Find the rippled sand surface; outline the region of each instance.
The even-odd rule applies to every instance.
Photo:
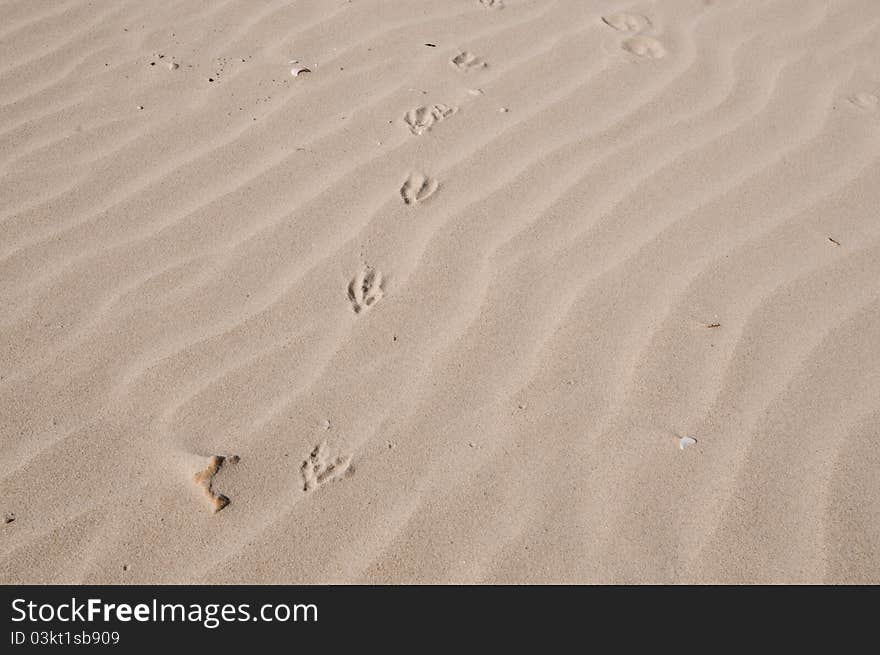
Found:
[[[633,3],[601,0],[234,0],[218,1],[7,0],[0,5],[0,510],[0,582],[12,583],[880,582],[880,4],[875,0],[669,0]]]

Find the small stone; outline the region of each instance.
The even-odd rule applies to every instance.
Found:
[[[696,444],[697,440],[692,437],[687,436],[679,438],[679,446],[680,450],[684,450],[686,448]]]
[[[321,425],[324,430],[330,430],[331,426],[331,425],[330,421],[325,419],[322,423]]]
[[[509,111],[510,110],[506,107],[501,107],[499,110],[500,113],[508,113]]]
[[[15,521],[15,517],[14,513],[6,513],[4,519],[4,524],[9,524]]]
[[[179,64],[175,62],[169,62],[168,66],[169,70],[176,70],[179,68]]]
[[[138,110],[143,110],[144,108],[144,106],[143,105],[139,105],[137,106]]]

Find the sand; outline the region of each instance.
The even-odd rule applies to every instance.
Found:
[[[156,1],[6,0],[0,7],[0,509],[0,583],[878,583],[880,578],[880,6],[876,0],[606,0],[297,0]]]

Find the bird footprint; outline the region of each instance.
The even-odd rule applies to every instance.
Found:
[[[652,37],[643,35],[636,35],[624,41],[621,47],[632,54],[645,59],[660,59],[666,56],[666,49],[660,41]]]
[[[648,59],[660,59],[666,56],[667,52],[665,46],[657,39],[642,33],[652,28],[652,22],[648,17],[639,14],[617,13],[601,17],[602,21],[610,27],[620,32],[634,35],[621,42],[621,48],[626,51],[636,56]]]
[[[322,442],[312,450],[307,459],[302,462],[301,471],[303,482],[303,490],[307,492],[353,471],[351,467],[351,457],[346,455],[328,459],[326,444]]]
[[[348,287],[348,295],[356,314],[368,309],[382,298],[384,294],[382,273],[369,268],[364,268],[353,278]]]
[[[871,111],[877,108],[880,101],[877,96],[871,93],[861,92],[854,95],[849,98],[850,103],[861,110]]]
[[[623,13],[619,13],[601,17],[602,21],[607,25],[618,31],[628,33],[638,33],[643,31],[650,27],[651,23],[649,19],[643,15]]]
[[[450,62],[458,71],[467,72],[476,68],[485,68],[488,64],[478,56],[466,51],[465,52],[461,52],[450,60]]]
[[[400,190],[400,194],[406,204],[411,205],[425,200],[433,194],[439,186],[437,181],[422,174],[418,173],[412,173],[406,180]]]
[[[453,107],[440,103],[427,106],[422,106],[408,110],[404,117],[404,121],[414,135],[420,135],[429,130],[434,124],[447,118],[458,111],[458,107]]]

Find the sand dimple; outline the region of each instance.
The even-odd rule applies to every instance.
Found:
[[[638,33],[643,31],[651,26],[651,22],[647,17],[638,14],[620,13],[614,14],[602,17],[602,21],[607,25],[620,32],[633,33]]]
[[[213,479],[227,463],[236,464],[241,458],[236,455],[226,457],[218,455],[214,455],[210,459],[205,469],[196,473],[193,478],[194,482],[201,488],[208,499],[214,512],[220,511],[230,503],[230,499],[225,495],[218,493],[213,490]]]
[[[408,126],[411,132],[416,135],[421,135],[432,128],[435,123],[444,120],[458,111],[457,107],[445,105],[446,104],[439,103],[427,106],[421,106],[408,110],[404,117],[404,121]]]
[[[370,308],[383,297],[384,293],[383,284],[383,277],[381,272],[368,268],[362,268],[354,277],[350,283],[348,289],[348,297],[352,304],[353,311],[357,314]]]
[[[306,460],[302,461],[301,470],[303,481],[303,490],[308,492],[326,483],[337,479],[344,475],[353,473],[350,455],[338,456],[334,458],[328,456],[326,443],[322,442],[313,449]]]
[[[467,72],[475,69],[484,68],[488,65],[484,60],[470,52],[465,51],[458,54],[450,60],[450,64],[458,70],[462,72]]]
[[[402,186],[400,190],[400,194],[405,204],[410,205],[423,201],[430,197],[437,189],[439,185],[437,181],[420,173],[411,173]]]
[[[648,59],[660,59],[666,56],[666,50],[663,44],[655,38],[643,35],[639,35],[628,38],[624,41],[621,47],[625,50],[637,56]]]

